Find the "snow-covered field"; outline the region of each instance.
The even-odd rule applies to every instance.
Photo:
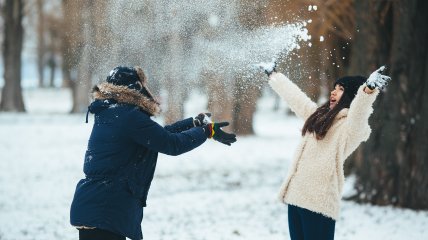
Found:
[[[145,239],[185,240],[216,239],[276,240],[288,239],[287,208],[276,200],[277,191],[285,175],[298,141],[302,122],[294,117],[285,116],[284,111],[271,112],[273,98],[265,97],[260,101],[255,120],[256,136],[239,137],[237,143],[230,147],[211,141],[191,152],[175,157],[160,155],[155,178],[151,188],[142,226]],[[12,114],[0,113],[0,239],[14,240],[39,239],[43,240],[58,239],[77,239],[77,231],[68,224],[69,208],[75,185],[82,176],[83,156],[93,120],[90,117],[90,124],[84,124],[84,114],[70,115],[66,113],[70,108],[70,93],[64,90],[45,90],[25,90],[25,99],[29,114]],[[428,212],[357,204],[343,200],[341,216],[336,225],[336,239],[358,240],[363,239],[387,239],[391,240],[412,239],[428,239]],[[188,101],[199,105],[186,105],[187,117],[204,110],[203,101]],[[352,189],[351,182],[346,181],[346,193]]]

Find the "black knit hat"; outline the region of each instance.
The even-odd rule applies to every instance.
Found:
[[[140,79],[136,69],[132,67],[118,66],[113,69],[107,77],[106,81],[109,83],[116,85],[122,86],[126,86],[131,89],[138,90],[142,89],[141,88]]]
[[[355,97],[360,86],[366,82],[367,78],[362,76],[346,76],[336,80],[334,87],[338,84],[344,87],[344,94],[346,94],[351,100],[352,101]]]

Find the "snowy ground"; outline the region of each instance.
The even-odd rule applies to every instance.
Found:
[[[256,136],[238,138],[238,142],[231,147],[210,141],[194,151],[175,157],[160,155],[156,174],[150,193],[142,226],[145,239],[186,240],[199,239],[228,239],[265,240],[288,239],[287,211],[285,206],[276,201],[277,191],[285,175],[293,153],[299,139],[299,132],[302,122],[293,117],[288,117],[281,112],[271,112],[272,98],[262,98],[255,119]],[[84,124],[84,115],[66,115],[70,105],[70,96],[67,91],[37,90],[26,90],[25,97],[29,114],[10,114],[0,113],[0,239],[14,240],[37,239],[77,239],[77,231],[68,224],[69,208],[76,182],[82,177],[82,161],[91,124]],[[343,201],[341,216],[336,226],[336,239],[356,240],[361,239],[428,239],[428,212],[362,205]],[[203,110],[203,101],[201,105],[186,106],[188,116]],[[352,189],[348,180],[345,188]]]

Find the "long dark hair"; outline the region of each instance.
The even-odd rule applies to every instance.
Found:
[[[345,108],[349,108],[352,100],[350,97],[345,94],[342,94],[342,97],[334,108],[330,110],[329,101],[319,107],[306,121],[303,127],[302,132],[303,137],[307,132],[316,134],[316,140],[322,140],[325,136],[332,125],[334,120],[336,116],[341,110]]]

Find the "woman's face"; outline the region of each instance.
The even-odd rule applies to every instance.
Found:
[[[330,109],[333,109],[337,104],[341,98],[344,92],[344,88],[340,84],[336,84],[334,89],[331,91],[330,98]]]

